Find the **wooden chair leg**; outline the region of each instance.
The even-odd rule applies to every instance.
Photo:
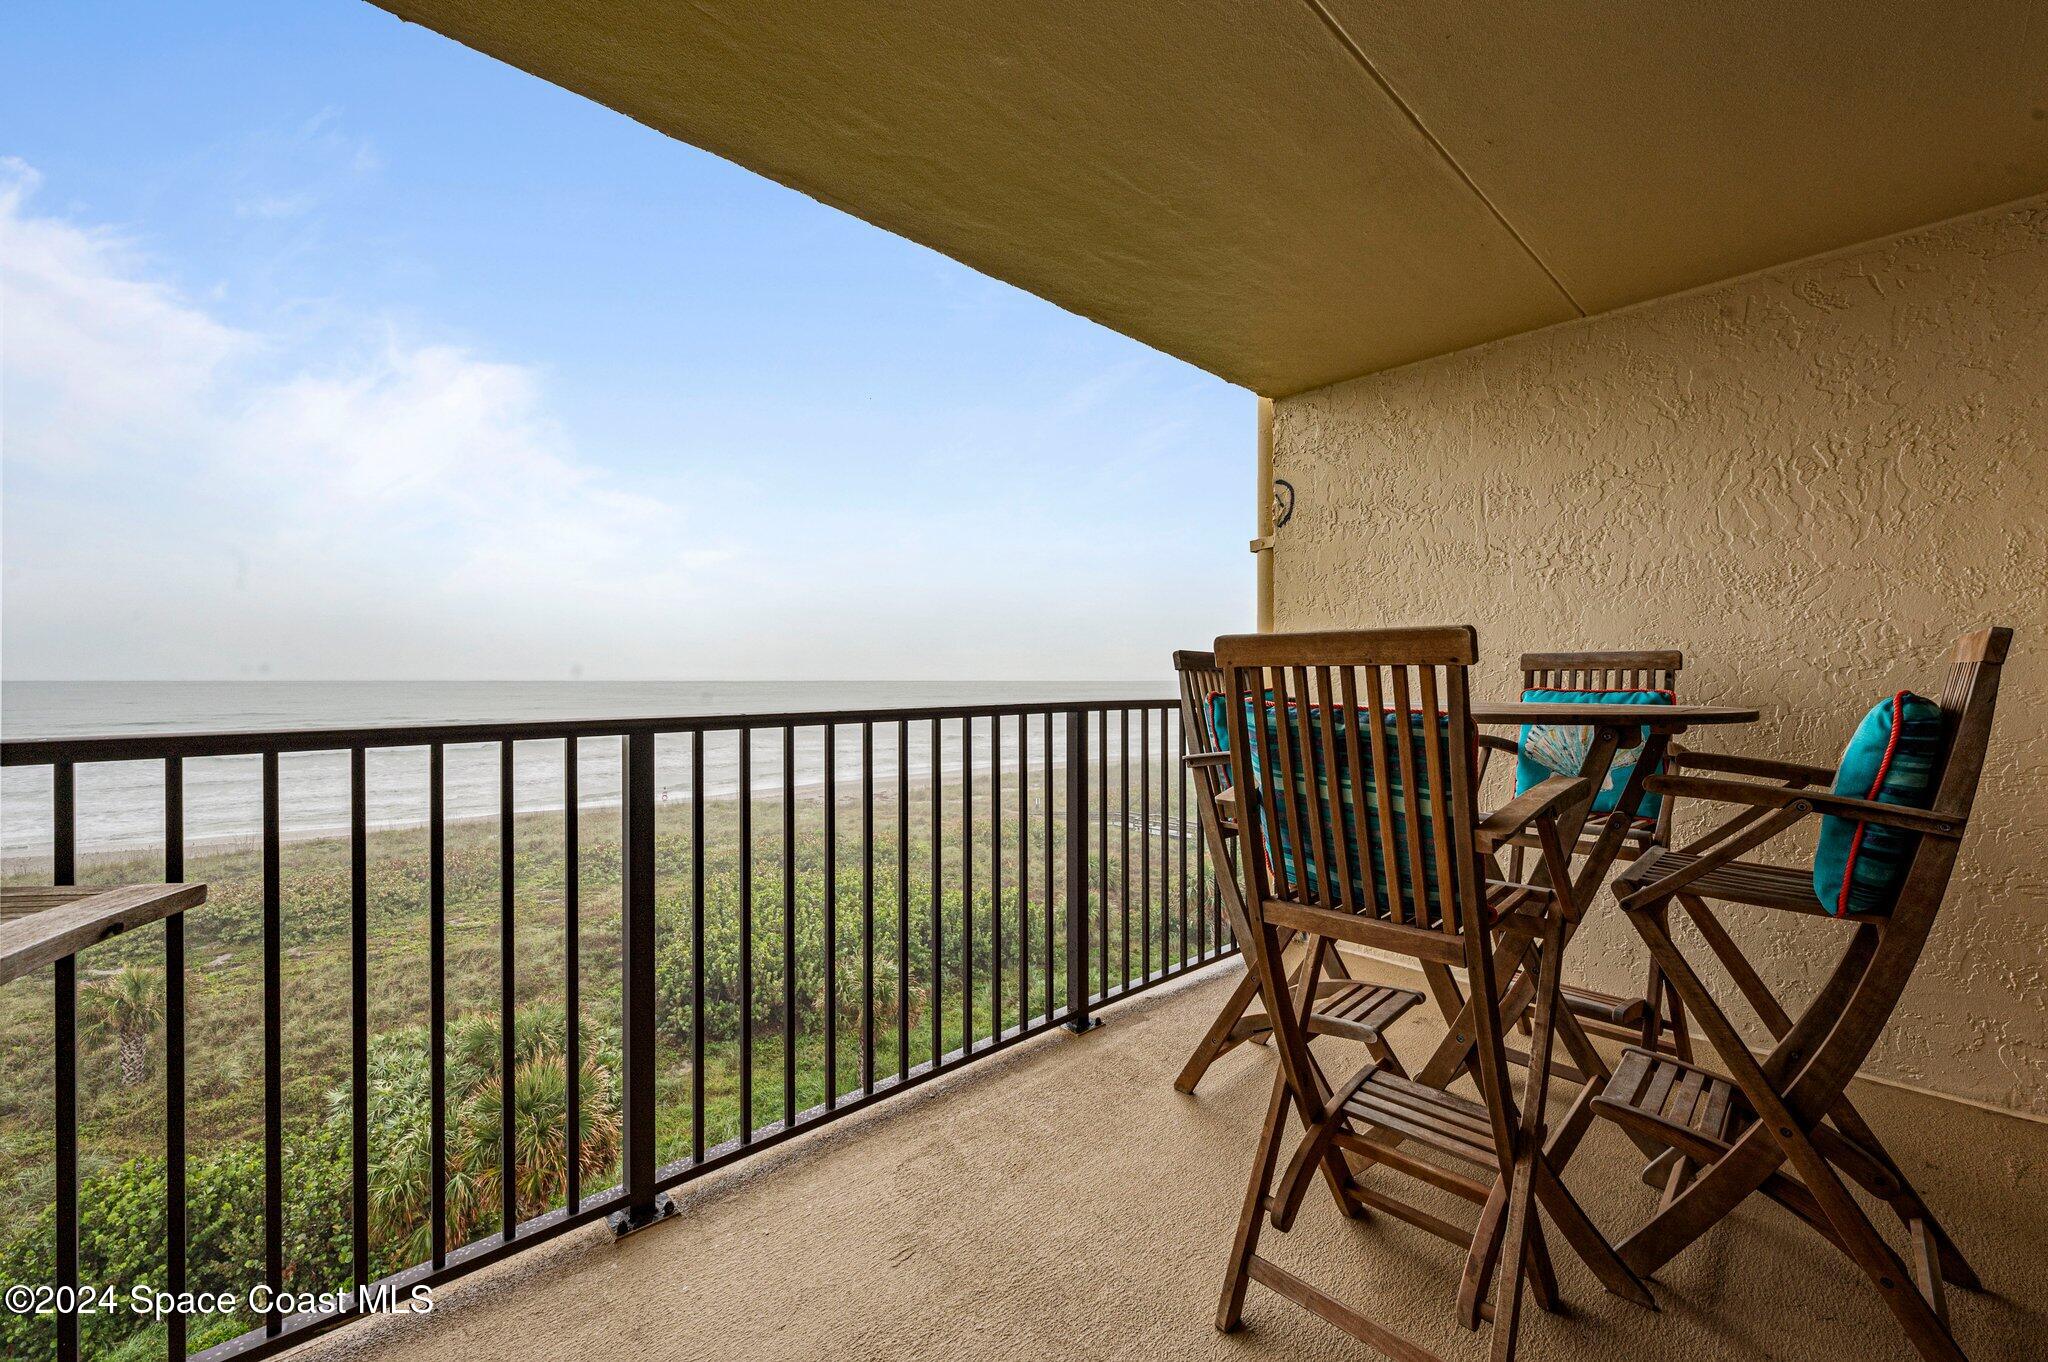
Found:
[[[1281,1132],[1291,1100],[1284,1071],[1276,1069],[1272,1092],[1234,1238],[1224,1286],[1219,1303],[1217,1329],[1231,1333],[1241,1326],[1245,1296],[1250,1278],[1250,1265],[1257,1249],[1271,1180],[1278,1160]]]
[[[1663,987],[1664,998],[1668,1009],[1665,1024],[1672,1038],[1672,1046],[1675,1057],[1688,1064],[1695,1060],[1684,1007],[1678,993],[1665,981]]]
[[[1691,1179],[1693,1166],[1690,1160],[1681,1155],[1672,1160],[1665,1177],[1659,1200],[1659,1208],[1668,1207],[1684,1189]]]
[[[1564,1238],[1609,1292],[1653,1311],[1658,1308],[1645,1282],[1625,1261],[1575,1199],[1547,1158],[1536,1161],[1536,1196]]]
[[[1500,1256],[1500,1278],[1495,1295],[1490,1352],[1493,1362],[1510,1362],[1515,1354],[1521,1302],[1525,1280],[1534,1208],[1535,1151],[1524,1148],[1511,1172],[1502,1175],[1509,1184],[1506,1220]]]
[[[1332,1141],[1349,1127],[1342,1110],[1344,1104],[1374,1071],[1372,1065],[1360,1070],[1345,1086],[1327,1099],[1327,1111],[1323,1120],[1306,1131],[1270,1199],[1273,1226],[1284,1233],[1290,1230],[1305,1192],[1309,1169],[1319,1167],[1326,1168],[1330,1160],[1343,1158],[1332,1147]],[[1340,1206],[1349,1204],[1347,1186],[1339,1190]]]
[[[1889,1203],[1911,1234],[1924,1235],[1932,1246],[1935,1266],[1943,1279],[1968,1291],[1983,1291],[1981,1279],[1902,1171],[1845,1097],[1830,1114],[1847,1136],[1868,1151],[1881,1164],[1888,1178],[1889,1189],[1874,1186],[1869,1189]]]
[[[1879,1235],[1812,1138],[1806,1124],[1788,1108],[1762,1068],[1653,914],[1630,914],[1758,1117],[1751,1133],[1763,1130],[1798,1172],[1806,1190],[1834,1230],[1838,1243],[1874,1286],[1917,1351],[1932,1362],[1967,1362],[1946,1324],[1917,1286],[1905,1265]]]
[[[1249,1037],[1238,1033],[1238,1025],[1259,993],[1256,972],[1249,970],[1234,988],[1173,1084],[1183,1094],[1192,1094],[1210,1066],[1220,1057]]]
[[[1325,1148],[1318,1162],[1325,1182],[1340,1213],[1347,1218],[1358,1219],[1367,1216],[1366,1207],[1355,1197],[1356,1183],[1352,1170],[1343,1153],[1334,1148]],[[1302,1034],[1307,1036],[1324,962],[1335,950],[1333,943],[1319,939],[1307,953],[1295,982],[1296,1019]],[[1336,1123],[1338,1102],[1331,1102],[1332,1087],[1312,1049],[1304,1045],[1303,1052],[1320,1097],[1329,1113],[1328,1123]]]
[[[1845,1093],[1828,1114],[1845,1139],[1868,1160],[1868,1166],[1852,1161],[1845,1168],[1871,1193],[1887,1202],[1912,1234],[1916,1223],[1924,1225],[1935,1252],[1934,1265],[1947,1281],[1971,1291],[1982,1290],[1979,1278]],[[1680,894],[1677,901],[1687,911],[1700,935],[1774,1038],[1782,1038],[1793,1025],[1789,1014],[1740,951],[1707,904],[1694,896]],[[1940,1293],[1929,1290],[1930,1300]]]
[[[1465,1328],[1476,1331],[1486,1315],[1488,1294],[1506,1237],[1506,1219],[1512,1180],[1504,1177],[1497,1179],[1474,1225],[1456,1299],[1456,1316]],[[1542,1235],[1540,1223],[1533,1220],[1524,1255],[1525,1279],[1533,1289],[1537,1306],[1553,1314],[1562,1309],[1562,1300],[1550,1254]]]
[[[1476,1221],[1461,1276],[1456,1306],[1459,1322],[1468,1330],[1477,1330],[1481,1323],[1482,1311],[1497,1262],[1499,1249],[1504,1237],[1504,1222],[1506,1217],[1508,1184],[1507,1179],[1497,1179]]]
[[[1235,987],[1175,1080],[1174,1087],[1183,1094],[1192,1094],[1211,1065],[1241,1043],[1268,1044],[1271,1033],[1270,1021],[1259,1014],[1247,1015],[1258,993],[1258,974],[1247,959],[1246,974]],[[1307,966],[1307,952],[1299,952],[1289,968],[1290,977],[1297,978]]]

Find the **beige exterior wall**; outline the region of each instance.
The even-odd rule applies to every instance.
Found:
[[[1868,1073],[2005,1107],[2048,1116],[2048,535],[2048,196],[1808,263],[1306,393],[1276,404],[1274,473],[1296,487],[1296,510],[1275,551],[1275,626],[1284,629],[1470,620],[1480,631],[1483,690],[1506,695],[1520,651],[1572,647],[1679,646],[1687,653],[1686,699],[1760,706],[1765,718],[1753,729],[1693,737],[1701,745],[1833,762],[1860,712],[1901,685],[1938,694],[1952,636],[1981,625],[2009,624],[2017,633],[1976,816],[1937,936]],[[1832,963],[1843,934],[1835,925],[1731,909],[1731,925],[1780,989],[1801,1000]],[[1640,979],[1641,946],[1605,897],[1576,944],[1572,976],[1617,992]],[[1772,859],[1805,858],[1810,841]]]

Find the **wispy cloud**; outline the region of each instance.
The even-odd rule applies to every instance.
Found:
[[[0,338],[5,343],[6,457],[12,462],[91,475],[110,458],[189,437],[202,416],[216,374],[252,345],[252,339],[189,304],[167,285],[146,276],[146,262],[131,240],[110,228],[81,226],[32,214],[26,206],[41,184],[37,172],[16,158],[0,159]]]
[[[448,342],[413,340],[385,319],[323,320],[317,338],[276,326],[232,326],[161,278],[136,242],[116,230],[35,211],[36,171],[15,160],[0,165],[0,448],[8,481],[5,626],[9,671],[78,674],[120,665],[97,657],[91,630],[127,620],[118,633],[172,648],[161,669],[230,672],[253,656],[290,658],[312,672],[349,671],[350,628],[381,619],[400,636],[398,665],[458,674],[477,669],[466,651],[496,647],[498,665],[530,672],[539,660],[512,636],[557,637],[564,616],[621,621],[688,607],[716,586],[706,578],[727,556],[684,506],[630,487],[585,458],[548,411],[543,374]]]

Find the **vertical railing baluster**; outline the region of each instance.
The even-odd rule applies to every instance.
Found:
[[[897,853],[896,886],[897,892],[896,957],[897,1029],[897,1074],[899,1082],[908,1078],[909,977],[909,868],[908,864],[909,846],[909,721],[899,719],[897,727],[897,790],[896,813]]]
[[[580,883],[580,821],[577,738],[569,736],[564,743],[564,951],[566,1084],[565,1089],[565,1206],[572,1214],[580,1208],[581,1190]]]
[[[1097,808],[1097,862],[1095,880],[1099,891],[1096,905],[1095,936],[1097,975],[1102,993],[1106,1000],[1110,992],[1108,911],[1109,869],[1108,842],[1109,779],[1107,707],[1097,711],[1095,758],[1100,796]]]
[[[1002,847],[1003,833],[1002,778],[1002,717],[999,713],[991,716],[991,762],[989,834],[990,838],[991,948],[990,956],[991,1040],[1000,1040],[1003,1028],[1002,984],[1003,978]]]
[[[55,1079],[57,1163],[56,1176],[56,1242],[55,1283],[59,1296],[57,1313],[57,1352],[60,1362],[75,1362],[79,1355],[79,1315],[75,1304],[79,1281],[79,1197],[77,1095],[76,956],[68,954],[53,963],[53,1043],[55,1047]]]
[[[1119,731],[1120,759],[1118,783],[1119,797],[1119,905],[1121,920],[1120,940],[1121,954],[1121,988],[1127,992],[1131,984],[1130,824],[1130,732],[1131,711],[1128,707],[1119,709]]]
[[[1141,707],[1137,712],[1140,725],[1140,815],[1139,826],[1141,865],[1139,902],[1140,930],[1140,983],[1151,979],[1152,914],[1151,799],[1151,710]]]
[[[930,986],[927,1011],[930,1036],[930,1068],[934,1073],[941,1067],[943,1054],[942,989],[942,951],[943,931],[942,908],[942,853],[943,839],[941,794],[942,778],[942,728],[940,719],[932,718],[929,745],[931,784],[930,800],[931,822],[930,849]]]
[[[358,745],[349,752],[350,778],[351,1090],[351,1237],[356,1310],[363,1309],[363,1296],[371,1277],[369,1230],[370,1201],[369,1152],[367,901],[367,753]]]
[[[1023,1032],[1029,1024],[1030,994],[1029,963],[1031,930],[1030,849],[1029,715],[1020,712],[1017,716],[1018,789],[1018,835],[1017,850],[1018,884],[1017,938],[1018,952],[1017,1005],[1019,1034]]]
[[[445,1266],[447,1253],[446,1019],[445,749],[437,742],[429,748],[429,930],[430,1130],[430,1217],[431,1265],[436,1272]]]
[[[783,1056],[783,1128],[793,1128],[797,1115],[796,1078],[796,949],[795,804],[795,731],[792,725],[784,725],[782,749],[782,842],[781,849],[783,968],[782,1006]]]
[[[863,721],[861,725],[862,873],[862,1013],[861,1086],[864,1095],[872,1095],[875,1079],[875,987],[874,820],[875,816],[873,730],[872,721]]]
[[[961,869],[962,906],[962,1015],[963,1029],[961,1051],[963,1060],[972,1055],[975,1035],[974,1014],[974,928],[973,868],[974,858],[973,803],[974,782],[972,766],[973,720],[971,714],[962,717],[962,792]]]
[[[1167,774],[1176,768],[1174,761],[1174,741],[1167,731],[1167,716],[1162,708],[1159,712],[1159,976],[1167,975],[1174,963],[1174,908],[1170,905],[1174,896],[1174,841],[1167,830],[1174,816],[1174,793],[1167,782]],[[1146,838],[1154,836],[1147,826]]]
[[[1237,944],[1237,929],[1227,911],[1223,911],[1223,889],[1218,889],[1207,906],[1217,931],[1217,950],[1228,950]],[[1234,844],[1223,852],[1225,859],[1221,865],[1210,862],[1208,872],[1215,877],[1237,877],[1237,857],[1241,853]]]
[[[690,823],[692,904],[691,941],[691,1063],[692,1159],[700,1165],[706,1157],[707,1139],[705,1000],[706,976],[705,869],[704,858],[706,801],[705,784],[704,733],[700,728],[690,733],[691,797],[691,819]]]
[[[1054,976],[1055,972],[1054,877],[1055,833],[1059,823],[1054,812],[1054,764],[1053,757],[1054,725],[1053,714],[1049,709],[1043,716],[1042,747],[1042,779],[1045,814],[1042,855],[1043,879],[1043,993],[1044,1017],[1049,1022],[1054,1012]],[[1071,825],[1069,825],[1069,844],[1071,848]]]
[[[1199,951],[1205,959],[1209,954],[1211,938],[1208,899],[1209,868],[1208,861],[1208,838],[1198,826],[1195,832],[1195,868],[1196,921]]]
[[[1101,1024],[1091,1016],[1089,978],[1089,875],[1086,830],[1088,791],[1086,716],[1081,710],[1068,711],[1065,722],[1066,904],[1066,1028],[1079,1034]]]
[[[282,1311],[273,1303],[282,1290],[284,1270],[283,1229],[282,1095],[281,862],[279,814],[279,757],[274,750],[261,755],[264,1111],[265,1149],[265,1281],[272,1294],[273,1306],[266,1314],[265,1331],[273,1337],[282,1330]]]
[[[186,1001],[184,917],[181,912],[165,919],[165,1048],[166,1290],[176,1303],[186,1292],[188,1217],[186,1134]],[[165,882],[182,884],[185,874],[183,760],[172,756],[164,762],[164,792]],[[175,1303],[166,1315],[167,1351],[170,1362],[183,1362],[187,1348],[187,1317]]]
[[[1184,762],[1186,751],[1186,732],[1184,722],[1176,715],[1173,721],[1175,734],[1173,766],[1176,807],[1174,819],[1174,841],[1178,871],[1177,914],[1180,964],[1184,968],[1190,964],[1188,945],[1188,888],[1187,797],[1187,774]]]
[[[825,1106],[829,1112],[836,1107],[840,1089],[838,1055],[838,978],[839,964],[837,934],[837,807],[836,725],[827,723],[824,730],[823,776],[824,818],[823,876],[824,880],[824,1029]]]
[[[645,729],[625,736],[622,766],[622,813],[621,1046],[623,1066],[623,1182],[627,1204],[608,1218],[615,1233],[621,1236],[666,1217],[674,1209],[668,1197],[655,1189],[657,1048],[655,947],[656,943],[656,736]]]
[[[77,1100],[76,956],[67,954],[53,964],[53,1046],[56,1159],[54,1284],[61,1298],[56,1315],[58,1362],[75,1362],[79,1355],[79,1316],[75,1306],[79,1280],[79,1178]],[[75,769],[71,762],[53,764],[53,883],[60,886],[75,884]]]
[[[755,1126],[753,1099],[753,1018],[754,1007],[753,930],[752,749],[750,727],[739,728],[739,862],[738,866],[740,1007],[739,1020],[740,1069],[738,1079],[741,1128],[738,1136],[742,1146],[752,1144]]]
[[[517,1229],[516,1104],[514,1100],[516,1020],[515,851],[515,750],[511,739],[500,743],[499,869],[500,873],[499,1088],[499,1160],[501,1237],[509,1243]]]

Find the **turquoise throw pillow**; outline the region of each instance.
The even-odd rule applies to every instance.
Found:
[[[1931,806],[1944,739],[1944,717],[1938,703],[1904,690],[1873,707],[1860,722],[1843,753],[1832,791],[1837,795],[1922,809]],[[1831,915],[1885,913],[1893,906],[1920,835],[1834,815],[1823,815],[1814,865],[1814,885],[1821,904]]]
[[[1516,794],[1522,794],[1553,775],[1578,776],[1594,732],[1588,727],[1534,724],[1523,726],[1518,747]],[[1647,689],[1613,690],[1566,690],[1534,689],[1523,691],[1522,700],[1532,701],[1651,705],[1671,705],[1674,697],[1671,691]],[[1610,765],[1607,779],[1595,796],[1592,813],[1609,813],[1617,806],[1624,788],[1640,758],[1644,744],[1640,738],[1633,747],[1617,750]],[[1661,800],[1654,794],[1641,795],[1636,816],[1654,818]]]

